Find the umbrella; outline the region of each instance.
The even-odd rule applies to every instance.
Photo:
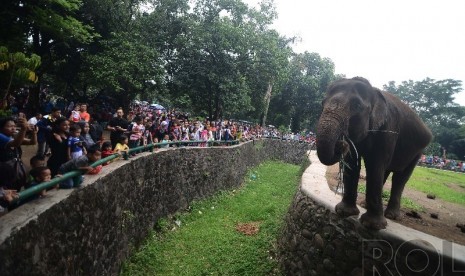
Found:
[[[158,104],[151,104],[150,107],[152,109],[159,110],[163,110],[166,109],[162,106]]]

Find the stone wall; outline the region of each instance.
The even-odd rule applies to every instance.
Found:
[[[326,169],[317,158],[314,151],[310,154],[311,164],[303,174],[301,187],[289,209],[285,224],[285,228],[278,242],[279,254],[283,271],[288,275],[418,275],[465,275],[465,247],[451,243],[412,229],[407,228],[388,219],[388,227],[380,231],[374,231],[367,229],[360,224],[357,217],[341,218],[334,212],[335,205],[340,201],[341,197],[330,190],[327,184],[325,176]],[[359,207],[362,214],[366,211]]]
[[[290,163],[298,164],[307,159],[306,153],[309,149],[309,144],[276,140],[257,140],[230,147],[164,149],[154,153],[143,153],[128,161],[119,160],[106,166],[99,175],[87,175],[82,187],[77,189],[50,191],[46,197],[24,205],[0,218],[0,275],[114,275],[118,273],[122,261],[143,241],[158,219],[186,208],[192,200],[204,198],[220,190],[235,188],[242,183],[248,169],[268,159],[275,159]]]

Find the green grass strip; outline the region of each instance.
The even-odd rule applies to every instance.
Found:
[[[462,173],[457,173],[449,171],[425,168],[423,167],[416,167],[412,176],[407,183],[407,187],[429,194],[433,194],[445,201],[465,205],[465,175]]]
[[[160,230],[151,234],[147,241],[123,266],[121,275],[279,275],[275,254],[277,236],[284,222],[283,219],[291,203],[293,196],[298,188],[300,177],[300,166],[277,162],[266,162],[249,172],[242,187],[232,191],[222,192],[206,200],[193,203],[189,212],[178,214],[173,218],[161,220],[158,224]],[[259,231],[254,235],[246,235],[236,230],[237,225],[241,223],[255,223],[259,225]]]

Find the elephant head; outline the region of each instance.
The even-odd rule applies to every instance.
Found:
[[[368,135],[369,130],[374,130],[380,128],[385,122],[387,112],[386,101],[384,97],[378,89],[371,86],[371,84],[364,78],[357,77],[350,79],[342,79],[334,82],[328,87],[327,94],[322,103],[323,109],[317,128],[317,153],[321,162],[326,165],[332,165],[339,161],[342,155],[347,153],[349,146],[346,141],[341,139],[343,136],[348,138],[355,143],[360,142]]]

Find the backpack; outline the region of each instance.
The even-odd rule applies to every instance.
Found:
[[[133,122],[129,124],[127,128],[127,132],[130,133],[131,133],[134,125],[134,122]]]
[[[226,128],[224,131],[224,140],[226,140],[226,141],[230,140],[230,132],[229,128]]]

